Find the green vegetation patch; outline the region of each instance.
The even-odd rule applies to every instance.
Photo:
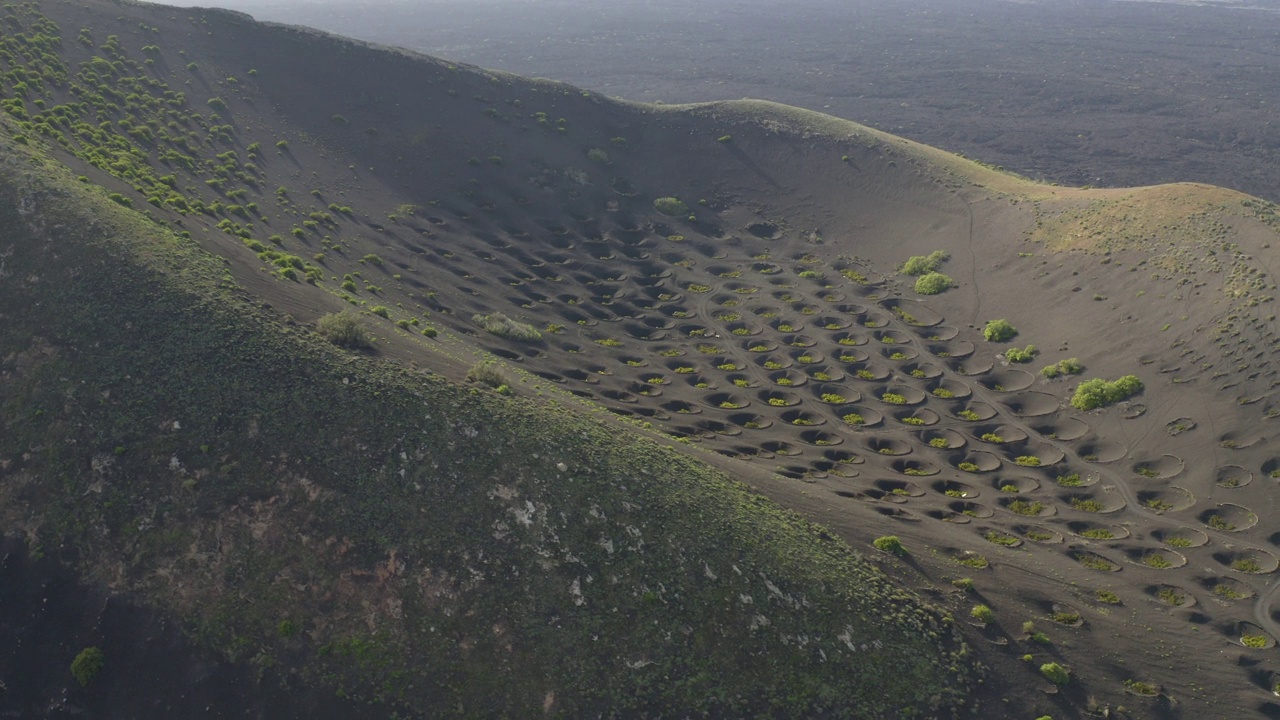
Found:
[[[921,276],[916,280],[914,288],[917,294],[926,295],[934,295],[939,294],[955,286],[954,280],[949,276],[939,272],[930,272]]]
[[[1040,665],[1040,672],[1043,677],[1058,686],[1064,686],[1070,682],[1070,672],[1063,666],[1055,662]]]
[[[364,349],[371,346],[369,336],[356,314],[348,310],[338,313],[325,315],[318,320],[317,325],[318,332],[338,346],[354,349]]]
[[[1071,400],[1071,405],[1079,410],[1086,411],[1107,406],[1124,400],[1141,392],[1144,386],[1140,379],[1133,375],[1126,375],[1114,381],[1109,381],[1099,378],[1092,379],[1082,382],[1075,391]]]
[[[82,687],[87,687],[106,665],[105,655],[99,647],[87,647],[77,654],[70,666],[70,670],[73,676]]]
[[[1028,363],[1039,354],[1035,345],[1028,345],[1024,348],[1012,347],[1005,351],[1005,356],[1008,361],[1012,363]]]
[[[1018,334],[1018,330],[1006,320],[1002,319],[997,319],[986,322],[983,332],[984,339],[990,342],[1005,342],[1010,340]]]
[[[906,556],[908,552],[898,537],[890,535],[876,538],[872,544],[879,550],[900,556]]]
[[[489,315],[478,314],[473,316],[472,321],[481,327],[487,332],[501,337],[524,342],[536,342],[542,340],[542,333],[532,325],[513,320],[500,312]]]
[[[1051,379],[1066,375],[1074,375],[1082,373],[1084,369],[1083,364],[1076,358],[1067,358],[1042,368],[1040,372],[1043,377]]]
[[[900,273],[911,276],[922,276],[934,272],[946,261],[951,257],[947,252],[939,250],[933,252],[926,256],[911,256],[899,269]]]
[[[994,613],[989,606],[983,604],[979,604],[972,607],[970,611],[970,617],[979,622],[985,624],[989,624],[995,621],[995,617]]]
[[[676,197],[662,197],[655,200],[653,204],[655,210],[664,215],[675,217],[685,216],[689,214],[689,209],[687,205]]]

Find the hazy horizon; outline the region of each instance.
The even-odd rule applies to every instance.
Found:
[[[1076,184],[1129,185],[1182,180],[1209,182],[1272,198],[1280,184],[1271,148],[1280,148],[1280,119],[1265,100],[1280,83],[1280,68],[1271,49],[1280,46],[1280,0],[1216,0],[1192,3],[1169,0],[871,0],[723,1],[692,5],[676,0],[606,1],[594,0],[184,0],[188,5],[222,5],[267,21],[299,25],[486,68],[557,80],[606,96],[645,102],[678,103],[759,98],[824,112],[1005,167],[1037,179]]]

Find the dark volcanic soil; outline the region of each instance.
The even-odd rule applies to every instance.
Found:
[[[643,101],[688,102],[754,97],[820,110],[1041,179],[1075,185],[1132,186],[1178,181],[1205,181],[1274,200],[1280,198],[1280,126],[1277,122],[1273,88],[1280,87],[1280,14],[1276,11],[1105,0],[1012,3],[993,0],[832,1],[691,3],[658,0],[641,4],[566,0],[556,3],[458,2],[398,3],[339,0],[299,4],[282,0],[223,0],[214,4],[243,9],[262,19],[296,23],[529,76],[552,78],[614,96]]]
[[[258,669],[248,664],[231,665],[193,647],[177,625],[156,613],[103,594],[78,582],[66,568],[50,559],[33,559],[27,554],[25,541],[7,538],[0,542],[0,649],[0,717],[9,718],[222,718],[341,718],[386,716],[380,708],[352,704],[305,687],[289,687],[267,668],[259,679]],[[87,688],[81,688],[69,670],[71,662],[81,649],[93,645],[103,650],[107,664]]]

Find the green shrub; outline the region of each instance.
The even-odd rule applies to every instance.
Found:
[[[949,276],[939,272],[929,272],[919,277],[916,282],[914,289],[917,294],[926,295],[934,295],[939,294],[955,286],[954,281]]]
[[[1043,677],[1057,685],[1062,686],[1066,685],[1070,680],[1070,673],[1066,668],[1055,662],[1041,664],[1040,671]]]
[[[1123,682],[1124,687],[1137,695],[1148,696],[1154,696],[1158,694],[1160,689],[1155,684],[1128,679]]]
[[[995,619],[994,613],[989,607],[984,604],[978,604],[973,607],[970,612],[970,616],[981,623],[988,624],[993,623]]]
[[[990,342],[1005,342],[1015,337],[1018,333],[1017,329],[1006,320],[1002,319],[988,321],[983,331],[983,335],[986,340]]]
[[[609,164],[610,159],[606,151],[598,148],[592,148],[587,153],[587,158],[592,161],[602,164]]]
[[[1113,404],[1126,399],[1142,391],[1144,385],[1135,375],[1127,375],[1113,381],[1097,378],[1082,382],[1075,391],[1071,400],[1071,405],[1079,410],[1086,411]]]
[[[335,345],[352,349],[359,349],[368,348],[371,344],[367,333],[356,315],[350,311],[345,310],[338,313],[325,315],[318,320],[317,327],[319,332]]]
[[[507,382],[504,375],[498,367],[496,363],[490,360],[486,360],[478,363],[471,368],[466,376],[468,381],[473,382],[477,382],[495,388],[495,389],[507,386]]]
[[[1236,570],[1247,573],[1257,574],[1262,572],[1262,567],[1254,559],[1245,557],[1246,558],[1239,558],[1231,562],[1231,567]]]
[[[1105,507],[1101,502],[1092,499],[1077,497],[1072,497],[1069,502],[1073,508],[1084,512],[1098,513],[1103,511]]]
[[[1023,349],[1013,347],[1005,351],[1005,356],[1008,361],[1012,363],[1028,363],[1039,353],[1035,345],[1028,345]]]
[[[874,547],[882,551],[901,556],[906,556],[908,552],[897,536],[889,535],[876,538],[873,542]]]
[[[432,326],[428,326],[423,329],[421,334],[426,337],[430,338],[434,338],[438,336],[438,330]]]
[[[73,660],[70,666],[71,673],[82,687],[87,686],[99,673],[105,665],[105,654],[97,647],[86,647]]]
[[[987,541],[1004,546],[1015,546],[1019,541],[1015,537],[994,531],[988,531],[984,536]]]
[[[500,313],[489,315],[476,314],[472,318],[473,322],[480,326],[489,333],[510,339],[527,342],[536,342],[542,339],[541,333],[531,325],[515,321]]]
[[[1052,379],[1064,375],[1072,375],[1082,373],[1085,368],[1077,358],[1067,358],[1055,364],[1044,367],[1040,372],[1044,377]]]
[[[921,276],[936,271],[944,261],[949,260],[949,254],[942,250],[934,252],[927,256],[911,256],[900,268],[900,273],[911,276]]]
[[[653,204],[655,209],[661,214],[673,217],[677,217],[686,215],[690,212],[688,206],[677,198],[673,197],[662,197],[655,200]]]
[[[1037,516],[1043,512],[1046,508],[1045,504],[1039,501],[1030,502],[1021,500],[1011,502],[1008,508],[1011,512],[1026,516]]]
[[[386,306],[378,305],[370,308],[370,312],[375,315],[382,317],[385,319],[389,319],[390,311]]]

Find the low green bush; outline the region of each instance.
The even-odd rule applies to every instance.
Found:
[[[1143,696],[1154,696],[1159,694],[1159,687],[1154,684],[1130,679],[1126,679],[1123,683],[1124,687],[1135,694]]]
[[[921,276],[936,271],[938,267],[950,257],[947,252],[939,250],[934,252],[927,256],[913,256],[903,263],[899,270],[903,274],[911,276]]]
[[[906,556],[908,552],[897,536],[889,535],[876,538],[873,542],[873,546],[882,551],[901,556]]]
[[[973,607],[970,612],[970,616],[974,619],[982,623],[987,624],[993,623],[995,619],[994,612],[986,604],[978,604]]]
[[[507,385],[506,378],[495,362],[487,360],[478,363],[471,368],[467,375],[467,380],[471,382],[475,382],[490,386],[496,389]]]
[[[73,660],[70,667],[71,673],[82,687],[87,686],[101,671],[105,665],[105,656],[102,650],[97,647],[86,647]]]
[[[655,209],[661,214],[673,217],[677,217],[686,215],[690,212],[688,206],[677,198],[673,197],[662,197],[655,200],[653,204]]]
[[[929,272],[919,277],[916,282],[914,287],[916,294],[927,295],[934,295],[939,294],[955,286],[953,279],[947,275],[939,272]]]
[[[1039,353],[1035,345],[1028,345],[1023,349],[1013,347],[1005,351],[1005,356],[1008,361],[1012,363],[1028,363]]]
[[[1056,662],[1046,663],[1041,665],[1040,670],[1041,675],[1056,685],[1063,686],[1069,683],[1070,679],[1070,672],[1064,667]]]
[[[1071,405],[1079,410],[1087,411],[1113,404],[1124,400],[1142,391],[1144,386],[1140,379],[1133,375],[1127,375],[1113,381],[1097,378],[1082,382],[1075,391],[1071,400]]]
[[[362,349],[370,347],[371,343],[367,332],[361,324],[357,316],[351,311],[345,310],[339,313],[329,314],[321,317],[317,323],[317,328],[320,334],[336,345],[352,349]]]
[[[986,340],[990,342],[1005,342],[1013,338],[1018,334],[1018,330],[1006,320],[1002,319],[998,319],[989,321],[984,328],[983,335]]]
[[[483,328],[486,332],[506,338],[526,342],[536,342],[542,339],[542,333],[531,325],[513,320],[501,313],[495,313],[491,315],[476,314],[472,316],[472,321]]]

